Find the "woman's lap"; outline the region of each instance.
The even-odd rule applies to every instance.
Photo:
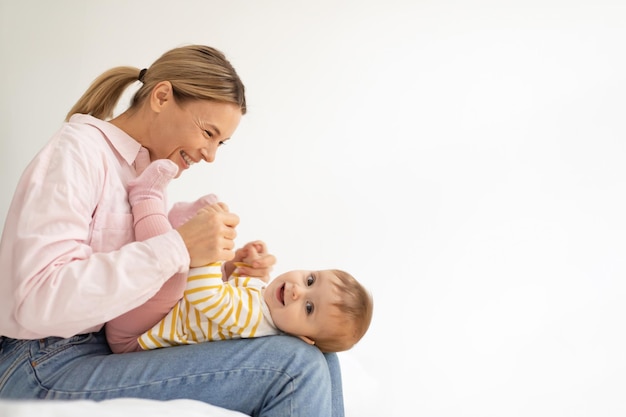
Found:
[[[316,416],[343,415],[340,372],[336,355],[322,355],[317,349],[289,336],[274,336],[262,338],[207,343],[132,353],[111,354],[101,332],[67,339],[52,338],[28,341],[5,340],[0,355],[0,398],[81,399],[100,400],[125,397],[133,397],[163,400],[182,398],[195,399],[225,408],[238,410],[251,415],[297,415]],[[331,379],[333,387],[331,400]]]

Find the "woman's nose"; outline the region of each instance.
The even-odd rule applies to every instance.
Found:
[[[217,146],[209,145],[206,147],[201,149],[200,152],[205,161],[210,163],[214,161],[217,149]]]

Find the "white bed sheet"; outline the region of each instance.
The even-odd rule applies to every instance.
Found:
[[[161,401],[132,398],[124,398],[97,402],[84,400],[70,401],[14,401],[4,400],[0,401],[0,417],[112,417],[137,417],[141,416],[160,417],[171,417],[177,415],[188,417],[241,417],[246,416],[241,413],[213,406],[199,401],[183,399],[179,400]]]

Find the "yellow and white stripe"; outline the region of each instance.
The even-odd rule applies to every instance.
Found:
[[[239,338],[257,337],[281,333],[274,326],[262,296],[262,289],[265,284],[261,279],[240,276],[235,272],[225,284],[222,279],[222,263],[215,263],[202,267],[192,268],[189,273],[186,290],[183,297],[165,317],[151,329],[138,338],[138,342],[144,350],[184,344],[192,344],[209,341]]]

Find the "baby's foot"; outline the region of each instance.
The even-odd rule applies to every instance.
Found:
[[[194,202],[180,202],[173,205],[168,215],[168,219],[173,228],[176,228],[190,220],[200,209],[208,205],[214,204],[218,202],[217,196],[213,194],[209,194],[200,198]]]
[[[151,163],[145,169],[137,178],[128,183],[129,202],[133,207],[137,202],[148,199],[156,199],[164,201],[165,197],[165,190],[170,181],[175,177],[178,172],[178,167],[175,163],[168,159],[160,159]]]
[[[149,151],[145,147],[141,147],[135,160],[134,164],[136,172],[138,176],[144,171],[151,162],[150,157]]]

